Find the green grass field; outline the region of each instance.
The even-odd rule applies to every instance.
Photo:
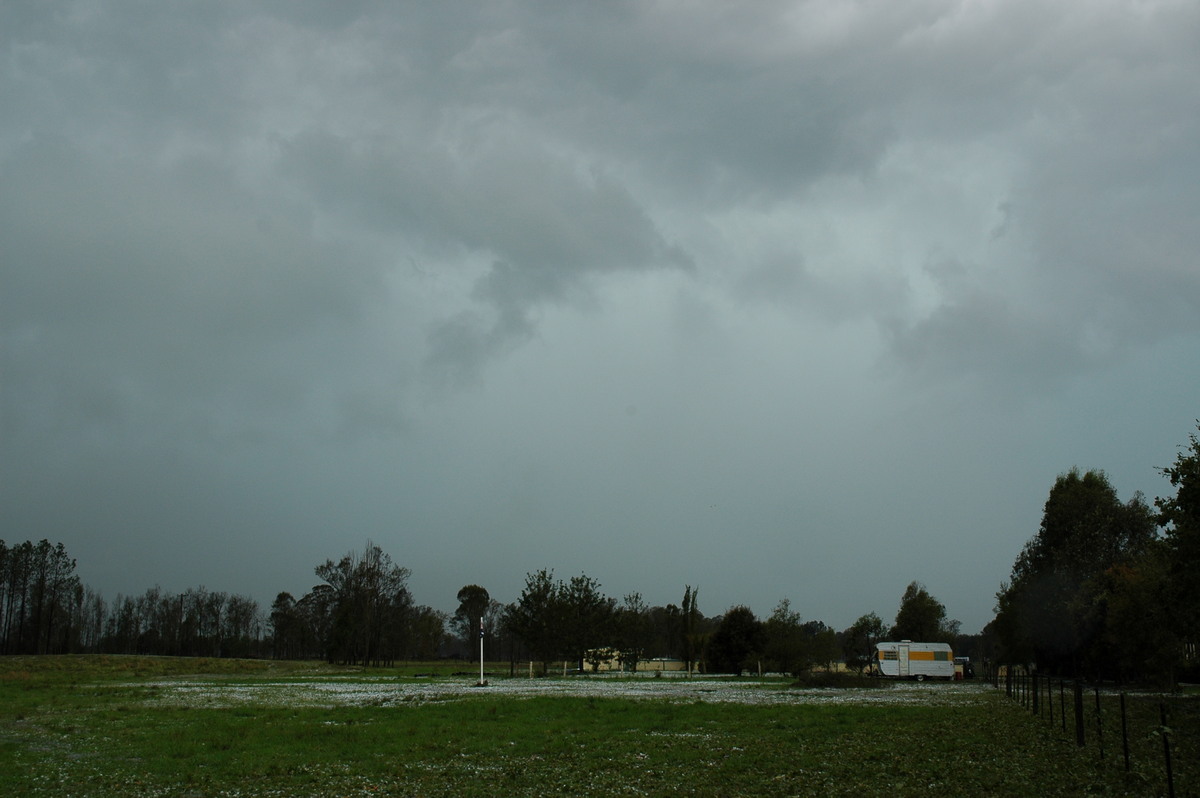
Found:
[[[996,691],[977,685],[946,684],[896,688],[798,691],[782,680],[684,683],[679,679],[506,679],[490,676],[492,687],[477,689],[447,666],[363,671],[316,664],[122,657],[0,658],[0,794],[28,796],[209,796],[780,795],[1150,795],[1166,791],[1154,762],[1141,765],[1131,775],[1070,742]],[[1176,794],[1191,794],[1182,768]]]

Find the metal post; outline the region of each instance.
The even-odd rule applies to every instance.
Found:
[[[1065,734],[1067,730],[1066,723],[1066,711],[1065,692],[1063,680],[1060,677],[1060,698],[1061,718],[1062,732]]]
[[[1097,734],[1098,747],[1100,759],[1105,759],[1103,741],[1102,720],[1100,694],[1099,688],[1097,685],[1094,689],[1096,714]]]
[[[1077,679],[1074,683],[1074,696],[1076,739],[1078,747],[1083,747],[1085,743],[1083,696],[1082,684]]]
[[[1126,709],[1126,694],[1122,691],[1120,698],[1121,723],[1124,764],[1126,773],[1130,771],[1129,751]]]
[[[1165,704],[1160,703],[1160,718],[1161,724],[1160,728],[1163,744],[1165,764],[1168,786],[1168,794],[1169,798],[1174,798],[1175,794],[1173,780],[1171,757],[1167,719]]]

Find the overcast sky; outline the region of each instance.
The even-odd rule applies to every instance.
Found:
[[[453,611],[458,587],[477,582],[503,603],[517,599],[528,571],[592,576],[615,598],[638,590],[649,604],[678,603],[691,584],[706,615],[746,603],[762,618],[785,596],[804,618],[843,628],[870,610],[891,622],[906,584],[920,580],[971,633],[991,620],[995,593],[1037,525],[1054,477],[1072,467],[1105,469],[1123,499],[1170,493],[1157,468],[1170,463],[1200,417],[1200,6],[1192,0],[994,0],[738,2],[129,2],[16,2],[0,5],[0,539],[63,541],[85,582],[107,596],[204,586],[270,601],[283,589],[300,596],[318,582],[312,568],[373,541],[410,570],[415,601]]]

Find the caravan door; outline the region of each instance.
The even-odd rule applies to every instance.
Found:
[[[898,670],[897,674],[899,678],[906,678],[910,675],[909,664],[909,650],[910,648],[908,644],[900,643],[897,648],[897,664]]]

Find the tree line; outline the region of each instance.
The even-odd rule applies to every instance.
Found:
[[[437,658],[445,635],[445,614],[428,607],[415,605],[407,585],[410,569],[399,566],[378,546],[369,542],[363,552],[348,554],[336,562],[328,560],[314,571],[323,581],[298,600],[286,592],[279,593],[272,605],[268,622],[272,657],[285,659],[319,659],[346,664],[387,665],[403,660]]]
[[[527,575],[525,587],[517,601],[499,611],[500,626],[524,645],[526,658],[539,661],[545,671],[551,662],[572,662],[579,671],[598,668],[601,663],[615,659],[624,669],[635,670],[647,657],[680,659],[687,670],[739,674],[754,670],[796,675],[840,661],[861,671],[871,659],[876,643],[888,638],[951,642],[971,648],[972,638],[960,634],[958,621],[947,619],[945,607],[918,582],[911,583],[902,595],[895,625],[887,626],[873,611],[840,632],[817,620],[806,621],[782,598],[770,616],[762,621],[745,605],[734,606],[718,616],[707,617],[698,609],[698,589],[685,585],[682,603],[648,608],[639,593],[627,594],[621,603],[601,592],[599,582],[583,574],[565,581],[555,580],[551,571],[543,570]],[[471,612],[461,604],[456,616]]]
[[[545,673],[551,662],[569,663],[582,672],[613,658],[630,671],[649,658],[680,659],[687,669],[738,673],[755,668],[796,673],[841,659],[861,669],[878,641],[889,635],[919,640],[963,640],[956,621],[946,621],[944,607],[915,581],[902,595],[895,625],[889,628],[873,611],[839,633],[819,621],[804,621],[784,598],[768,619],[760,621],[747,606],[736,606],[712,618],[699,611],[699,590],[687,584],[680,604],[650,607],[637,592],[619,602],[602,591],[599,581],[582,573],[563,582],[546,569],[529,573],[519,600],[505,606],[478,585],[465,585],[458,593],[459,608],[451,615],[415,603],[407,585],[410,573],[375,544],[313,568],[321,582],[298,599],[288,592],[279,593],[266,614],[252,597],[197,587],[175,594],[155,586],[136,596],[119,594],[111,604],[82,583],[63,544],[44,541],[9,545],[0,540],[0,654],[98,653],[222,657],[268,657],[375,666],[450,656],[472,657],[482,636],[492,660],[537,661]]]
[[[1193,433],[1172,465],[1159,469],[1176,493],[1149,504],[1140,494],[1123,503],[1104,471],[1073,469],[1057,478],[1046,501],[1039,530],[1024,546],[996,597],[996,615],[979,637],[961,635],[958,622],[947,618],[944,606],[916,581],[907,586],[891,627],[870,612],[839,632],[816,620],[804,621],[785,597],[764,621],[742,604],[709,618],[699,610],[697,589],[687,585],[681,603],[649,608],[637,592],[618,600],[603,593],[599,582],[583,573],[563,582],[546,569],[529,573],[519,599],[508,606],[496,601],[479,584],[462,587],[452,616],[415,603],[406,583],[410,573],[374,544],[313,568],[320,582],[300,598],[280,592],[265,615],[249,596],[192,588],[176,595],[155,586],[139,596],[119,596],[111,603],[82,583],[63,544],[0,541],[0,654],[123,653],[228,657],[316,658],[339,663],[374,665],[455,655],[471,657],[482,634],[494,659],[571,663],[581,671],[614,657],[628,669],[653,656],[683,660],[687,668],[737,674],[754,668],[795,674],[840,659],[853,668],[865,666],[877,641],[885,638],[951,642],[958,652],[1062,675],[1126,681],[1155,680],[1172,684],[1183,674],[1200,678],[1200,441]]]
[[[187,656],[250,657],[267,655],[259,605],[253,598],[196,588],[177,595],[154,587],[139,596],[118,595],[111,604],[82,583],[63,544],[28,541],[10,546],[0,539],[0,654],[51,654],[108,653]]]
[[[1018,554],[1009,577],[997,594],[995,619],[983,631],[998,660],[1055,675],[1130,682],[1154,681],[1173,686],[1182,674],[1200,678],[1196,645],[1200,635],[1200,443],[1193,433],[1172,464],[1159,469],[1176,493],[1148,503],[1140,493],[1123,503],[1104,471],[1073,469],[1058,476],[1044,505],[1040,528]]]

